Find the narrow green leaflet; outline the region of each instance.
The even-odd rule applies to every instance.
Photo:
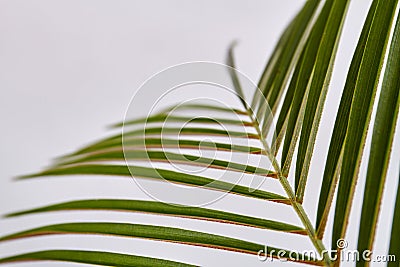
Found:
[[[392,226],[391,237],[388,255],[394,255],[396,261],[392,262],[389,262],[387,266],[390,267],[398,267],[398,262],[400,259],[400,238],[399,240],[400,232],[400,172],[399,175],[399,180],[398,184],[396,201],[394,211]]]
[[[41,251],[17,255],[11,257],[0,259],[0,264],[24,262],[29,261],[56,261],[80,263],[103,266],[126,267],[138,266],[147,267],[184,267],[197,266],[193,265],[166,260],[147,257],[125,254],[121,254],[108,252],[96,251],[66,250],[48,250],[46,251]]]
[[[76,263],[80,263],[99,266],[130,267],[134,266],[147,267],[183,267],[200,266],[198,265],[194,265],[167,260],[147,257],[109,252],[99,251],[66,250],[46,250],[44,251],[40,251],[22,254],[0,259],[0,264],[25,262],[48,261],[71,262]],[[322,266],[321,262],[313,260],[310,256],[282,250],[278,250],[284,252],[278,255],[280,260],[291,261],[308,264],[311,265]],[[267,253],[262,253],[262,257],[266,257],[278,258],[276,249],[269,250],[268,248]],[[297,256],[300,260],[296,260]]]
[[[287,27],[277,44],[262,74],[250,106],[245,102],[243,89],[235,67],[234,44],[230,46],[226,60],[234,89],[244,107],[240,109],[223,107],[199,103],[184,103],[167,107],[149,116],[121,122],[112,126],[115,131],[112,136],[93,143],[73,153],[57,158],[50,167],[41,172],[17,178],[21,180],[50,176],[78,175],[152,179],[158,182],[176,183],[205,190],[213,190],[291,206],[303,226],[219,210],[142,200],[116,199],[88,199],[63,202],[7,214],[5,218],[51,212],[72,211],[136,212],[161,216],[175,216],[191,220],[199,220],[275,231],[282,235],[296,234],[309,239],[322,260],[316,259],[296,251],[284,250],[237,238],[174,227],[115,222],[74,222],[45,225],[0,237],[0,243],[40,236],[63,235],[109,235],[120,238],[136,238],[181,244],[282,259],[319,266],[340,266],[341,248],[337,248],[337,240],[345,239],[354,194],[378,85],[382,82],[373,129],[358,240],[358,251],[372,250],[400,104],[400,17],[397,18],[384,76],[381,73],[399,0],[373,0],[351,62],[331,138],[321,186],[315,228],[302,204],[319,126],[327,95],[339,41],[350,0],[308,0]],[[169,260],[103,251],[47,250],[26,253],[0,259],[0,265],[29,261],[57,261],[106,266],[195,266]],[[189,150],[210,150],[254,154],[263,159],[269,159],[274,170],[235,161],[210,158],[191,154]],[[282,195],[237,184],[237,172],[260,176],[264,179],[277,178],[286,194]],[[400,255],[400,187],[399,183],[393,220],[391,241],[388,254],[396,257],[397,262],[389,262],[388,267],[397,266]],[[227,171],[224,181],[205,176],[164,169],[165,163],[199,166]],[[338,188],[330,249],[338,251],[336,260],[332,261],[326,251],[323,237],[337,184]],[[294,173],[294,189],[288,177],[297,146],[298,148]],[[272,115],[278,117],[273,141],[270,145],[266,138],[273,129]],[[142,161],[162,163],[160,168],[138,166],[134,164],[144,165]],[[222,137],[223,141],[201,141],[202,137]],[[257,141],[258,145],[235,145],[239,141]],[[356,266],[369,265],[361,257]],[[177,127],[182,122],[194,123],[188,127]],[[204,114],[219,113],[215,118],[201,114],[202,110]],[[234,126],[243,126],[241,130],[235,130]],[[175,149],[168,152],[164,148]]]
[[[117,223],[81,222],[79,223],[70,223],[50,225],[36,228],[21,232],[5,236],[0,238],[0,242],[28,237],[59,234],[88,234],[111,235],[127,237],[142,238],[155,240],[175,242],[190,245],[201,246],[240,252],[242,253],[255,254],[264,249],[264,245],[233,238],[212,234],[183,229],[170,227],[149,225]],[[281,249],[270,247],[267,249],[277,251]],[[288,256],[289,251],[286,251]]]
[[[204,166],[209,168],[213,168],[255,174],[272,177],[276,176],[274,172],[261,168],[249,165],[210,158],[187,154],[180,154],[171,152],[144,150],[130,150],[124,149],[124,151],[105,151],[93,154],[86,155],[75,159],[60,162],[57,166],[72,164],[105,161],[120,161],[125,162],[125,160],[130,162],[135,161],[150,161],[159,162],[176,163],[199,166]]]
[[[219,147],[226,150],[229,146],[229,150],[238,150],[242,152],[249,151],[247,152],[260,154],[262,149],[232,144],[229,145],[217,142],[190,141],[182,139],[180,140],[176,140],[164,137],[166,135],[170,136],[177,135],[197,135],[218,136],[230,138],[242,138],[259,139],[258,134],[210,128],[188,128],[160,127],[151,127],[153,128],[139,129],[126,132],[122,134],[117,134],[107,138],[105,138],[78,151],[71,155],[78,155],[102,149],[106,149],[124,146],[142,146],[148,143],[151,145],[157,144],[158,145],[169,145],[176,146],[181,144],[185,146],[187,144],[191,146],[198,144],[202,147],[209,147],[213,149],[218,149]]]
[[[195,219],[242,225],[246,226],[273,230],[305,235],[305,230],[297,226],[275,221],[232,213],[222,211],[196,207],[192,207],[168,203],[164,203],[152,201],[121,199],[90,199],[88,200],[79,200],[61,203],[52,205],[19,212],[7,215],[6,217],[12,217],[30,214],[59,211],[82,210],[102,210],[113,211],[136,212],[150,213],[154,214],[176,216]]]
[[[111,127],[116,128],[124,126],[141,125],[148,123],[155,123],[166,122],[168,123],[187,122],[199,124],[217,124],[232,125],[247,126],[251,126],[253,122],[239,120],[239,118],[234,119],[218,118],[214,118],[202,116],[195,117],[191,116],[181,116],[173,115],[166,113],[160,113],[150,116],[127,121],[123,123],[119,123],[111,126]]]
[[[295,182],[298,186],[296,192],[296,196],[299,202],[303,201],[308,175],[309,168],[316,138],[322,113],[328,88],[330,81],[337,48],[346,14],[349,0],[332,0],[332,4],[326,23],[318,20],[315,25],[317,30],[320,23],[324,26],[314,65],[314,68],[309,91],[303,124],[302,126],[297,159],[296,164]],[[320,14],[324,14],[324,9]],[[328,8],[327,4],[324,8]]]
[[[124,138],[133,136],[150,135],[196,135],[219,136],[224,136],[233,138],[248,138],[257,139],[259,138],[257,134],[235,131],[227,130],[212,128],[203,128],[189,127],[185,128],[171,127],[148,127],[150,128],[140,129],[124,132]],[[117,135],[105,140],[112,140],[117,139],[121,136]]]
[[[293,19],[290,23],[286,28],[275,46],[273,51],[262,74],[258,83],[257,88],[260,89],[255,91],[253,96],[251,105],[251,109],[255,114],[260,111],[260,106],[262,106],[265,98],[263,94],[260,90],[262,88],[266,88],[266,84],[267,84],[269,79],[271,79],[271,73],[276,67],[279,58],[284,51],[283,50],[284,45],[288,42],[289,35],[292,33],[293,29],[296,19]]]
[[[181,103],[178,105],[173,105],[162,110],[150,116],[144,117],[139,118],[117,123],[110,126],[112,128],[117,128],[128,125],[133,125],[142,123],[159,122],[164,122],[168,117],[168,121],[174,122],[180,122],[185,119],[190,119],[197,123],[215,123],[215,119],[216,120],[229,124],[237,124],[242,121],[236,119],[238,115],[248,115],[246,111],[241,110],[234,108],[230,108],[222,106],[217,106],[208,104],[192,103]],[[236,120],[232,119],[228,119],[220,118],[221,119],[203,118],[204,117],[194,119],[194,121],[192,117],[183,116],[169,115],[171,111],[195,111],[198,110],[203,110],[215,112],[219,112],[227,114],[234,115]],[[245,121],[242,122],[246,125]]]
[[[117,145],[122,143],[122,135],[124,140],[137,139],[147,137],[151,137],[162,136],[163,140],[165,135],[171,136],[178,135],[176,136],[187,135],[195,135],[218,136],[232,138],[242,138],[259,139],[259,136],[256,134],[245,132],[227,130],[212,128],[189,127],[185,128],[173,127],[151,127],[143,129],[138,129],[124,132],[123,135],[119,134],[114,135],[104,139],[90,146],[83,149],[78,153],[86,152],[88,149],[95,150],[99,148],[104,148]]]
[[[273,193],[261,190],[254,189],[247,187],[213,179],[199,176],[162,169],[142,167],[140,166],[112,165],[89,164],[85,165],[74,165],[62,167],[57,167],[34,174],[20,177],[19,179],[27,179],[45,176],[72,175],[107,175],[131,177],[131,170],[135,177],[147,178],[193,186],[201,186],[207,189],[211,189],[220,191],[224,191],[228,193],[233,193],[245,196],[272,201],[280,203],[289,204],[286,197]]]
[[[366,19],[349,69],[336,118],[334,127],[329,147],[327,159],[326,161],[319,199],[316,223],[316,227],[318,231],[318,235],[321,239],[324,233],[326,224],[338,178],[343,148],[348,125],[350,110],[357,79],[365,51],[365,47],[375,13],[377,1],[374,1],[369,11]]]
[[[288,92],[294,92],[293,102],[291,104],[287,120],[286,129],[284,136],[284,140],[281,159],[282,172],[286,177],[288,174],[292,159],[304,116],[305,106],[308,94],[307,85],[310,78],[311,72],[307,75],[306,71],[312,69],[313,61],[309,59],[310,55],[309,49],[306,48],[310,46],[311,35],[304,49],[303,50],[298,63],[295,68],[294,73],[289,85]],[[279,138],[283,138],[282,133],[277,132]]]
[[[280,108],[278,119],[276,123],[275,130],[276,138],[274,141],[274,145],[271,146],[276,148],[276,153],[278,152],[282,141],[283,140],[288,121],[290,110],[292,103],[294,100],[294,96],[296,87],[291,84],[290,85],[287,90],[281,109]],[[297,80],[300,72],[300,67],[296,66],[299,64],[303,62],[305,58],[303,58],[305,53],[303,52],[300,57],[297,63],[293,74],[291,79],[293,80]]]
[[[264,71],[259,83],[259,87],[268,102],[260,101],[257,113],[257,118],[261,118],[265,115],[263,113],[265,110],[264,105],[269,105],[274,115],[276,110],[289,78],[293,67],[297,61],[310,31],[315,12],[320,2],[316,0],[306,2],[302,9],[293,20],[286,30],[274,51],[273,56]],[[266,130],[268,126],[268,120],[263,120],[262,130]]]
[[[299,14],[294,26],[292,35],[289,38],[285,53],[282,54],[281,62],[279,63],[276,75],[267,96],[267,102],[270,107],[272,114],[276,114],[280,101],[286,88],[294,67],[298,61],[311,31],[313,27],[313,22],[317,12],[316,11],[321,1],[307,1]],[[268,132],[271,124],[271,120],[263,120],[262,127],[263,132]]]
[[[131,138],[124,138],[124,148],[133,147],[141,148],[145,147],[152,148],[168,148],[191,149],[202,149],[217,150],[257,154],[262,154],[262,148],[247,146],[225,143],[194,140],[180,139],[176,139],[153,137],[135,137]],[[63,159],[88,153],[97,152],[101,150],[108,150],[112,149],[116,151],[122,150],[122,138],[120,134],[119,138],[110,141],[108,140],[101,140],[84,148],[79,150],[74,153],[64,156],[58,159]]]
[[[237,74],[236,69],[234,57],[233,50],[237,42],[233,42],[229,48],[227,57],[226,61],[228,66],[232,67],[229,71],[230,73],[233,85],[239,99],[246,110],[248,110],[248,106],[245,100],[245,98],[240,82],[239,78]]]
[[[394,34],[388,56],[387,63],[378,105],[376,115],[373,132],[364,194],[358,242],[358,251],[372,250],[376,227],[387,171],[396,123],[400,105],[400,32],[400,18],[399,16],[394,30]],[[365,262],[362,258],[357,264],[357,266],[364,266]]]
[[[163,110],[162,112],[168,112],[172,110],[183,110],[181,111],[190,110],[201,110],[212,111],[216,111],[224,113],[233,114],[247,115],[247,111],[240,110],[240,109],[224,107],[225,106],[217,106],[208,104],[192,103],[181,103],[178,105],[174,105]]]
[[[293,77],[289,85],[289,90],[294,90],[294,100],[291,106],[285,138],[282,153],[282,158],[281,162],[283,174],[287,175],[288,174],[297,141],[303,121],[305,111],[310,89],[310,84],[312,80],[314,71],[315,64],[318,59],[318,49],[321,45],[323,39],[324,31],[328,22],[330,14],[334,4],[334,0],[328,0],[325,3],[312,29],[302,53],[301,57],[302,61],[297,64],[294,73],[298,75]],[[295,191],[297,191],[300,176],[296,176],[295,185]]]
[[[343,154],[343,159],[339,182],[332,237],[332,247],[337,248],[336,241],[345,237],[347,227],[360,164],[368,128],[373,107],[376,90],[379,80],[380,72],[383,62],[387,44],[390,33],[393,17],[395,13],[397,4],[397,0],[380,0],[378,2],[375,14],[369,34],[365,49],[366,52],[363,57],[355,89],[354,96],[350,113],[349,122]]]

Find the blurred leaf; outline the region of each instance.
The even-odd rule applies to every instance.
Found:
[[[301,174],[303,170],[303,164],[309,162],[313,150],[307,148],[309,143],[305,138],[310,138],[314,139],[312,135],[316,134],[316,128],[319,123],[319,117],[322,111],[322,107],[326,92],[326,87],[329,82],[331,71],[341,27],[343,22],[347,7],[347,1],[339,1],[327,0],[313,27],[301,56],[302,61],[297,64],[293,77],[289,86],[289,91],[294,91],[294,99],[291,105],[282,153],[282,158],[283,174],[288,174],[294,152],[300,132],[304,131],[297,159],[295,181],[295,191],[297,192]],[[301,201],[305,183],[303,183],[298,195]],[[320,110],[317,111],[316,105],[320,105]],[[315,113],[318,119],[314,124]],[[303,131],[302,127],[304,123],[306,124]],[[315,129],[311,134],[311,128]],[[314,142],[310,142],[312,148]],[[309,171],[307,165],[305,170]]]
[[[113,253],[109,252],[91,251],[69,250],[49,250],[47,251],[41,251],[23,254],[6,258],[0,259],[0,264],[33,261],[62,261],[89,264],[103,266],[128,267],[136,266],[149,267],[177,267],[196,266],[172,261],[139,256],[124,254]]]
[[[163,112],[168,112],[172,110],[177,110],[181,111],[190,110],[190,111],[195,110],[217,111],[224,113],[233,114],[248,115],[247,111],[244,111],[239,109],[222,106],[217,106],[206,103],[205,104],[195,103],[181,103],[177,105],[173,105],[169,107],[164,109]]]
[[[268,120],[260,120],[265,114],[265,106],[268,105],[271,109],[274,115],[280,99],[281,98],[292,70],[298,59],[311,29],[313,19],[320,2],[316,0],[306,1],[303,7],[286,29],[274,50],[272,56],[265,69],[260,79],[258,86],[264,97],[259,96],[255,91],[252,108],[257,111],[257,117],[262,124],[263,131],[268,130]],[[266,103],[264,100],[265,96]]]
[[[218,118],[204,117],[206,116],[201,115],[197,117],[189,116],[181,116],[173,115],[166,113],[159,113],[146,117],[136,119],[127,121],[122,124],[120,123],[113,126],[112,127],[130,126],[135,125],[142,125],[148,123],[157,123],[164,122],[171,123],[184,122],[200,124],[214,124],[218,125],[220,124],[229,125],[248,126],[252,126],[252,122],[240,120],[238,118],[234,119]]]
[[[286,232],[300,234],[305,234],[303,229],[297,226],[275,221],[221,211],[197,207],[184,206],[170,203],[165,203],[154,201],[133,200],[123,199],[95,199],[91,200],[81,200],[61,203],[15,213],[9,214],[6,217],[11,217],[46,212],[80,210],[104,210],[115,211],[138,212],[176,216],[194,219],[216,221],[216,222],[229,223],[247,226]]]
[[[60,162],[57,166],[61,166],[65,165],[91,162],[92,163],[104,161],[121,161],[125,162],[125,160],[129,162],[134,161],[141,161],[139,160],[172,163],[176,163],[199,166],[204,166],[210,168],[229,170],[238,172],[242,172],[272,177],[276,176],[274,172],[265,169],[233,162],[193,155],[173,153],[173,152],[156,151],[138,150],[140,149],[130,150],[124,149],[124,151],[106,151],[94,153],[70,160]]]
[[[124,139],[123,143],[124,147],[137,147],[144,148],[142,147],[155,148],[168,148],[191,149],[201,149],[218,150],[227,151],[248,153],[255,154],[262,154],[262,148],[247,146],[225,143],[194,140],[180,139],[174,139],[154,137],[138,137],[134,138],[130,138]],[[106,140],[107,141],[101,140],[83,148],[74,153],[58,158],[59,160],[83,154],[100,151],[101,150],[106,150],[115,149],[112,151],[118,151],[122,149],[122,138],[120,134],[119,138],[116,138],[110,141]]]
[[[337,112],[334,128],[331,137],[328,154],[325,166],[322,185],[319,198],[316,225],[318,232],[318,236],[322,238],[325,228],[336,186],[338,180],[344,142],[347,131],[350,111],[355,88],[362,60],[365,53],[366,44],[372,21],[375,15],[376,6],[378,2],[374,1],[372,5],[365,21],[364,26],[355,51],[353,57],[347,76],[338,111]]]
[[[229,70],[233,84],[233,86],[236,92],[238,97],[242,104],[245,109],[248,110],[248,106],[245,100],[245,98],[242,87],[241,86],[239,78],[237,74],[234,57],[233,50],[237,42],[233,42],[229,48],[228,51],[227,60],[226,58],[227,65],[231,67],[231,69]]]
[[[276,140],[274,140],[276,148],[276,153],[279,149],[282,141],[284,137],[287,126],[289,116],[292,104],[294,100],[295,89],[296,89],[295,83],[291,82],[287,90],[282,106],[281,110],[280,110],[275,128]],[[297,81],[299,78],[300,70],[301,68],[297,66],[303,63],[304,59],[305,52],[303,51],[295,68],[293,74],[291,78],[292,81]]]
[[[213,179],[184,173],[161,169],[138,166],[114,165],[86,164],[88,165],[75,165],[51,168],[42,172],[30,175],[23,176],[18,179],[27,179],[48,176],[71,175],[107,175],[132,177],[130,170],[132,170],[134,177],[149,178],[159,180],[163,180],[175,183],[191,186],[203,186],[204,188],[233,193],[244,196],[267,200],[281,203],[288,204],[288,200],[283,196],[273,193],[261,190],[249,188],[247,187]]]
[[[127,237],[142,238],[154,240],[166,241],[190,245],[206,247],[250,254],[257,254],[260,250],[264,250],[266,246],[234,238],[183,229],[161,226],[119,223],[109,223],[87,222],[85,223],[71,223],[51,225],[40,227],[25,231],[13,234],[0,238],[1,242],[17,239],[37,236],[67,234],[88,234],[107,235]],[[284,250],[285,256],[281,258],[288,258],[289,253],[293,253],[294,258],[298,253]],[[267,255],[272,251],[277,251],[282,249],[268,246]]]
[[[257,139],[260,137],[256,134],[236,131],[227,130],[212,128],[201,128],[189,127],[185,128],[185,127],[181,128],[175,127],[151,127],[143,129],[139,129],[125,132],[123,133],[124,138],[137,136],[148,135],[195,135],[218,136],[223,136],[231,138],[235,137],[236,138],[246,138]],[[105,141],[109,141],[114,140],[119,138],[119,134],[104,140]]]
[[[328,0],[323,8],[319,17],[310,36],[310,45],[314,45],[313,36],[315,30],[315,38],[320,38],[318,48],[314,47],[312,49],[317,51],[313,68],[311,80],[309,82],[309,91],[306,104],[304,121],[301,129],[301,133],[296,164],[295,183],[296,196],[299,202],[303,201],[308,175],[309,168],[314,148],[316,138],[328,88],[330,82],[333,66],[340,37],[342,28],[345,18],[349,1],[347,0]],[[310,59],[306,55],[306,60]]]

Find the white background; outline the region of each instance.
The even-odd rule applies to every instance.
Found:
[[[87,179],[64,178],[19,182],[11,181],[15,176],[37,171],[52,159],[107,134],[105,126],[122,120],[131,96],[147,78],[169,66],[190,61],[204,61],[223,62],[228,45],[235,39],[240,41],[236,55],[238,68],[256,82],[275,43],[284,27],[302,5],[303,1],[284,0],[276,1],[96,1],[15,1],[1,0],[0,5],[0,111],[1,123],[0,214],[61,201],[90,197],[147,198],[130,180],[97,178]],[[101,237],[64,236],[58,237],[41,237],[0,244],[0,257],[41,249],[64,248],[83,248],[116,251],[163,258],[207,266],[264,266],[268,264],[259,262],[255,256],[195,247],[144,240],[136,240]],[[276,246],[309,244],[307,240],[292,239],[287,235],[236,226],[148,215],[94,212],[90,213],[73,212],[30,216],[13,219],[0,219],[0,235],[48,223],[78,220],[107,220],[165,225],[222,234]],[[354,0],[350,7],[337,57],[336,64],[318,139],[305,205],[310,217],[314,219],[320,180],[335,114],[352,54],[370,1]],[[398,179],[400,141],[396,134],[394,152],[390,167],[376,243],[377,254],[386,254],[393,206]],[[229,196],[211,207],[253,215],[269,217],[263,202]],[[355,248],[358,229],[360,198],[363,189],[360,185],[357,189],[355,208],[351,218],[348,241],[351,248]],[[68,263],[22,263],[21,266],[76,266]],[[360,173],[365,175],[365,163]],[[331,244],[327,233],[326,243]]]

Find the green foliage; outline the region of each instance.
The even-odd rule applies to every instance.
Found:
[[[188,104],[173,106],[146,118],[138,118],[111,126],[119,129],[124,126],[147,126],[143,129],[132,130],[103,139],[70,154],[57,158],[53,165],[43,171],[18,178],[22,180],[71,175],[101,175],[147,179],[176,183],[191,187],[201,186],[206,190],[215,190],[248,198],[270,201],[291,207],[301,222],[301,226],[265,218],[253,217],[225,211],[150,201],[127,199],[91,199],[71,201],[8,214],[7,218],[47,212],[78,210],[95,210],[149,213],[162,216],[177,216],[188,219],[204,220],[276,231],[283,235],[304,235],[311,241],[321,258],[306,258],[298,252],[283,248],[281,257],[301,263],[325,266],[340,266],[340,260],[333,261],[325,251],[329,248],[336,249],[338,239],[345,238],[360,166],[375,100],[376,92],[380,92],[374,124],[366,180],[358,242],[358,250],[372,249],[387,172],[400,103],[400,23],[398,18],[393,32],[392,27],[398,7],[398,0],[374,0],[371,5],[353,56],[337,113],[321,183],[315,226],[302,204],[306,191],[309,170],[315,148],[315,143],[329,85],[343,24],[347,14],[349,0],[309,0],[284,31],[258,83],[260,90],[255,92],[252,103],[248,106],[236,68],[232,44],[228,52],[227,63],[234,88],[243,106],[230,108],[200,104]],[[255,243],[245,240],[203,232],[162,226],[107,222],[74,222],[61,224],[50,224],[1,237],[0,242],[45,235],[77,234],[108,235],[129,238],[141,238],[192,245],[256,255],[261,251],[274,258],[276,248]],[[0,263],[49,260],[108,266],[194,266],[173,261],[101,251],[51,250],[33,252],[0,259]],[[138,166],[125,162],[127,156],[130,160],[192,165],[241,173],[277,181],[287,195],[280,194],[177,170]],[[245,155],[256,154],[270,161],[272,168],[184,153],[166,152],[164,148],[177,148],[187,151],[191,149],[223,151]],[[399,195],[398,191],[389,253],[399,255]],[[218,111],[229,117],[206,118],[186,116],[171,116],[169,112],[175,108],[195,113],[199,110]],[[231,137],[247,141],[258,140],[261,147],[219,141],[215,142],[200,141],[199,137]],[[327,247],[323,239],[329,214],[335,209],[331,248]],[[179,128],[170,124],[189,121],[199,126]],[[269,144],[266,139],[271,130],[276,132],[273,143]],[[213,128],[217,122],[227,127],[223,130]],[[244,131],[231,130],[229,126],[242,126]],[[276,126],[271,121],[268,106],[276,120]],[[332,205],[338,184],[336,206]],[[360,261],[357,266],[367,266],[368,262]],[[157,123],[164,123],[163,127],[153,126]],[[176,138],[178,134],[187,137],[183,139]],[[388,60],[384,60],[388,51]],[[297,156],[293,165],[297,147]]]

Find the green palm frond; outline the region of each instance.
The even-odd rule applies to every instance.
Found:
[[[226,250],[256,255],[261,250],[265,249],[264,245],[245,241],[233,238],[206,233],[199,232],[178,228],[159,226],[121,223],[68,223],[64,224],[50,225],[29,230],[3,237],[0,241],[6,241],[28,237],[48,235],[75,234],[90,234],[140,238],[165,241],[178,243],[196,246],[200,246]],[[264,252],[266,256],[274,256],[273,251],[285,251],[279,256],[283,259],[291,260],[290,255],[294,258],[304,259],[308,257],[304,255],[299,255],[295,252],[273,247],[269,247]],[[321,265],[321,263],[312,258],[303,261],[315,265]]]
[[[350,0],[309,0],[285,29],[261,77],[251,103],[246,102],[244,91],[235,63],[234,44],[228,49],[227,64],[234,89],[243,107],[230,108],[203,104],[177,104],[159,111],[148,117],[142,117],[114,124],[110,127],[121,132],[95,142],[74,152],[55,159],[51,166],[40,172],[19,177],[20,180],[76,175],[100,175],[127,178],[149,179],[238,195],[242,198],[257,199],[283,207],[290,207],[303,225],[296,225],[268,217],[264,218],[219,210],[154,201],[127,199],[86,199],[59,203],[8,214],[6,218],[51,212],[65,212],[73,210],[91,211],[95,210],[146,213],[163,216],[176,216],[191,220],[211,221],[218,224],[229,224],[274,231],[283,236],[301,235],[309,239],[319,257],[308,257],[300,252],[286,248],[278,248],[232,237],[173,227],[111,222],[89,222],[53,223],[0,237],[0,242],[50,235],[85,234],[147,239],[204,247],[254,255],[261,253],[300,263],[324,266],[339,266],[340,260],[331,259],[328,249],[337,249],[336,241],[345,238],[354,193],[375,99],[382,73],[384,73],[374,122],[365,188],[358,244],[359,250],[372,249],[400,103],[400,70],[399,17],[392,35],[392,26],[398,7],[398,0],[373,0],[369,10],[347,76],[330,141],[324,172],[319,178],[321,186],[315,224],[311,219],[303,204],[311,164],[320,123],[326,100],[343,25],[347,15]],[[49,260],[108,266],[195,266],[174,261],[102,251],[49,250],[29,253],[0,259],[0,264],[24,261]],[[235,155],[259,157],[269,162],[270,166],[251,164],[190,153],[194,150],[228,152]],[[233,180],[234,174],[244,174],[277,183],[285,194],[268,189],[240,184]],[[201,174],[169,169],[174,164],[194,166],[222,171],[229,180],[222,180]],[[398,253],[399,194],[394,215],[390,253]],[[332,233],[332,245],[328,246],[324,238],[329,214],[335,208]],[[212,112],[215,116],[193,116],[200,111]],[[203,141],[204,137],[226,138],[223,141]],[[189,121],[193,124],[179,128],[174,124]],[[174,110],[186,111],[186,115],[172,115]],[[276,132],[270,143],[267,137],[272,131]],[[336,206],[332,207],[337,186],[338,184]],[[386,64],[385,57],[389,41],[391,43]],[[366,266],[367,262],[359,261],[358,266]],[[164,151],[167,147],[180,152]],[[142,162],[151,163],[151,166],[141,166]],[[285,215],[286,209],[282,209],[281,215]],[[223,129],[215,128],[223,124]],[[284,252],[276,256],[277,251]]]
[[[133,172],[135,177],[147,178],[152,179],[169,181],[175,183],[191,186],[202,186],[209,189],[224,191],[258,199],[272,201],[285,204],[289,204],[289,200],[285,197],[278,194],[261,190],[251,188],[227,182],[216,180],[201,176],[163,169],[138,166],[94,164],[92,163],[83,164],[77,164],[51,168],[45,171],[31,175],[20,177],[21,180],[49,176],[72,175],[107,175],[127,177],[130,178]]]
[[[31,214],[46,212],[81,210],[103,210],[114,211],[137,212],[149,213],[170,216],[175,216],[194,219],[220,222],[224,223],[237,224],[246,226],[273,230],[300,234],[305,235],[305,230],[298,226],[280,222],[233,213],[197,207],[192,207],[180,205],[172,203],[163,203],[154,201],[150,201],[122,199],[93,199],[91,200],[81,200],[56,204],[49,206],[42,207],[31,210],[22,211],[6,215],[6,217],[12,217]]]
[[[15,263],[27,261],[59,261],[80,263],[104,266],[129,267],[135,266],[152,267],[162,266],[175,267],[194,267],[194,265],[159,259],[140,256],[107,252],[97,251],[61,250],[47,250],[49,251],[44,251],[28,253],[2,259],[0,259],[0,264],[9,263]]]
[[[318,234],[321,238],[324,233],[327,219],[330,210],[334,192],[338,181],[343,155],[343,151],[344,143],[347,132],[351,107],[355,90],[363,60],[366,53],[366,44],[370,35],[370,31],[373,20],[376,15],[376,9],[379,1],[374,1],[371,6],[364,24],[360,38],[355,51],[353,57],[348,73],[336,119],[332,135],[325,167],[318,208],[316,226],[317,224]],[[364,68],[368,68],[367,64]]]

